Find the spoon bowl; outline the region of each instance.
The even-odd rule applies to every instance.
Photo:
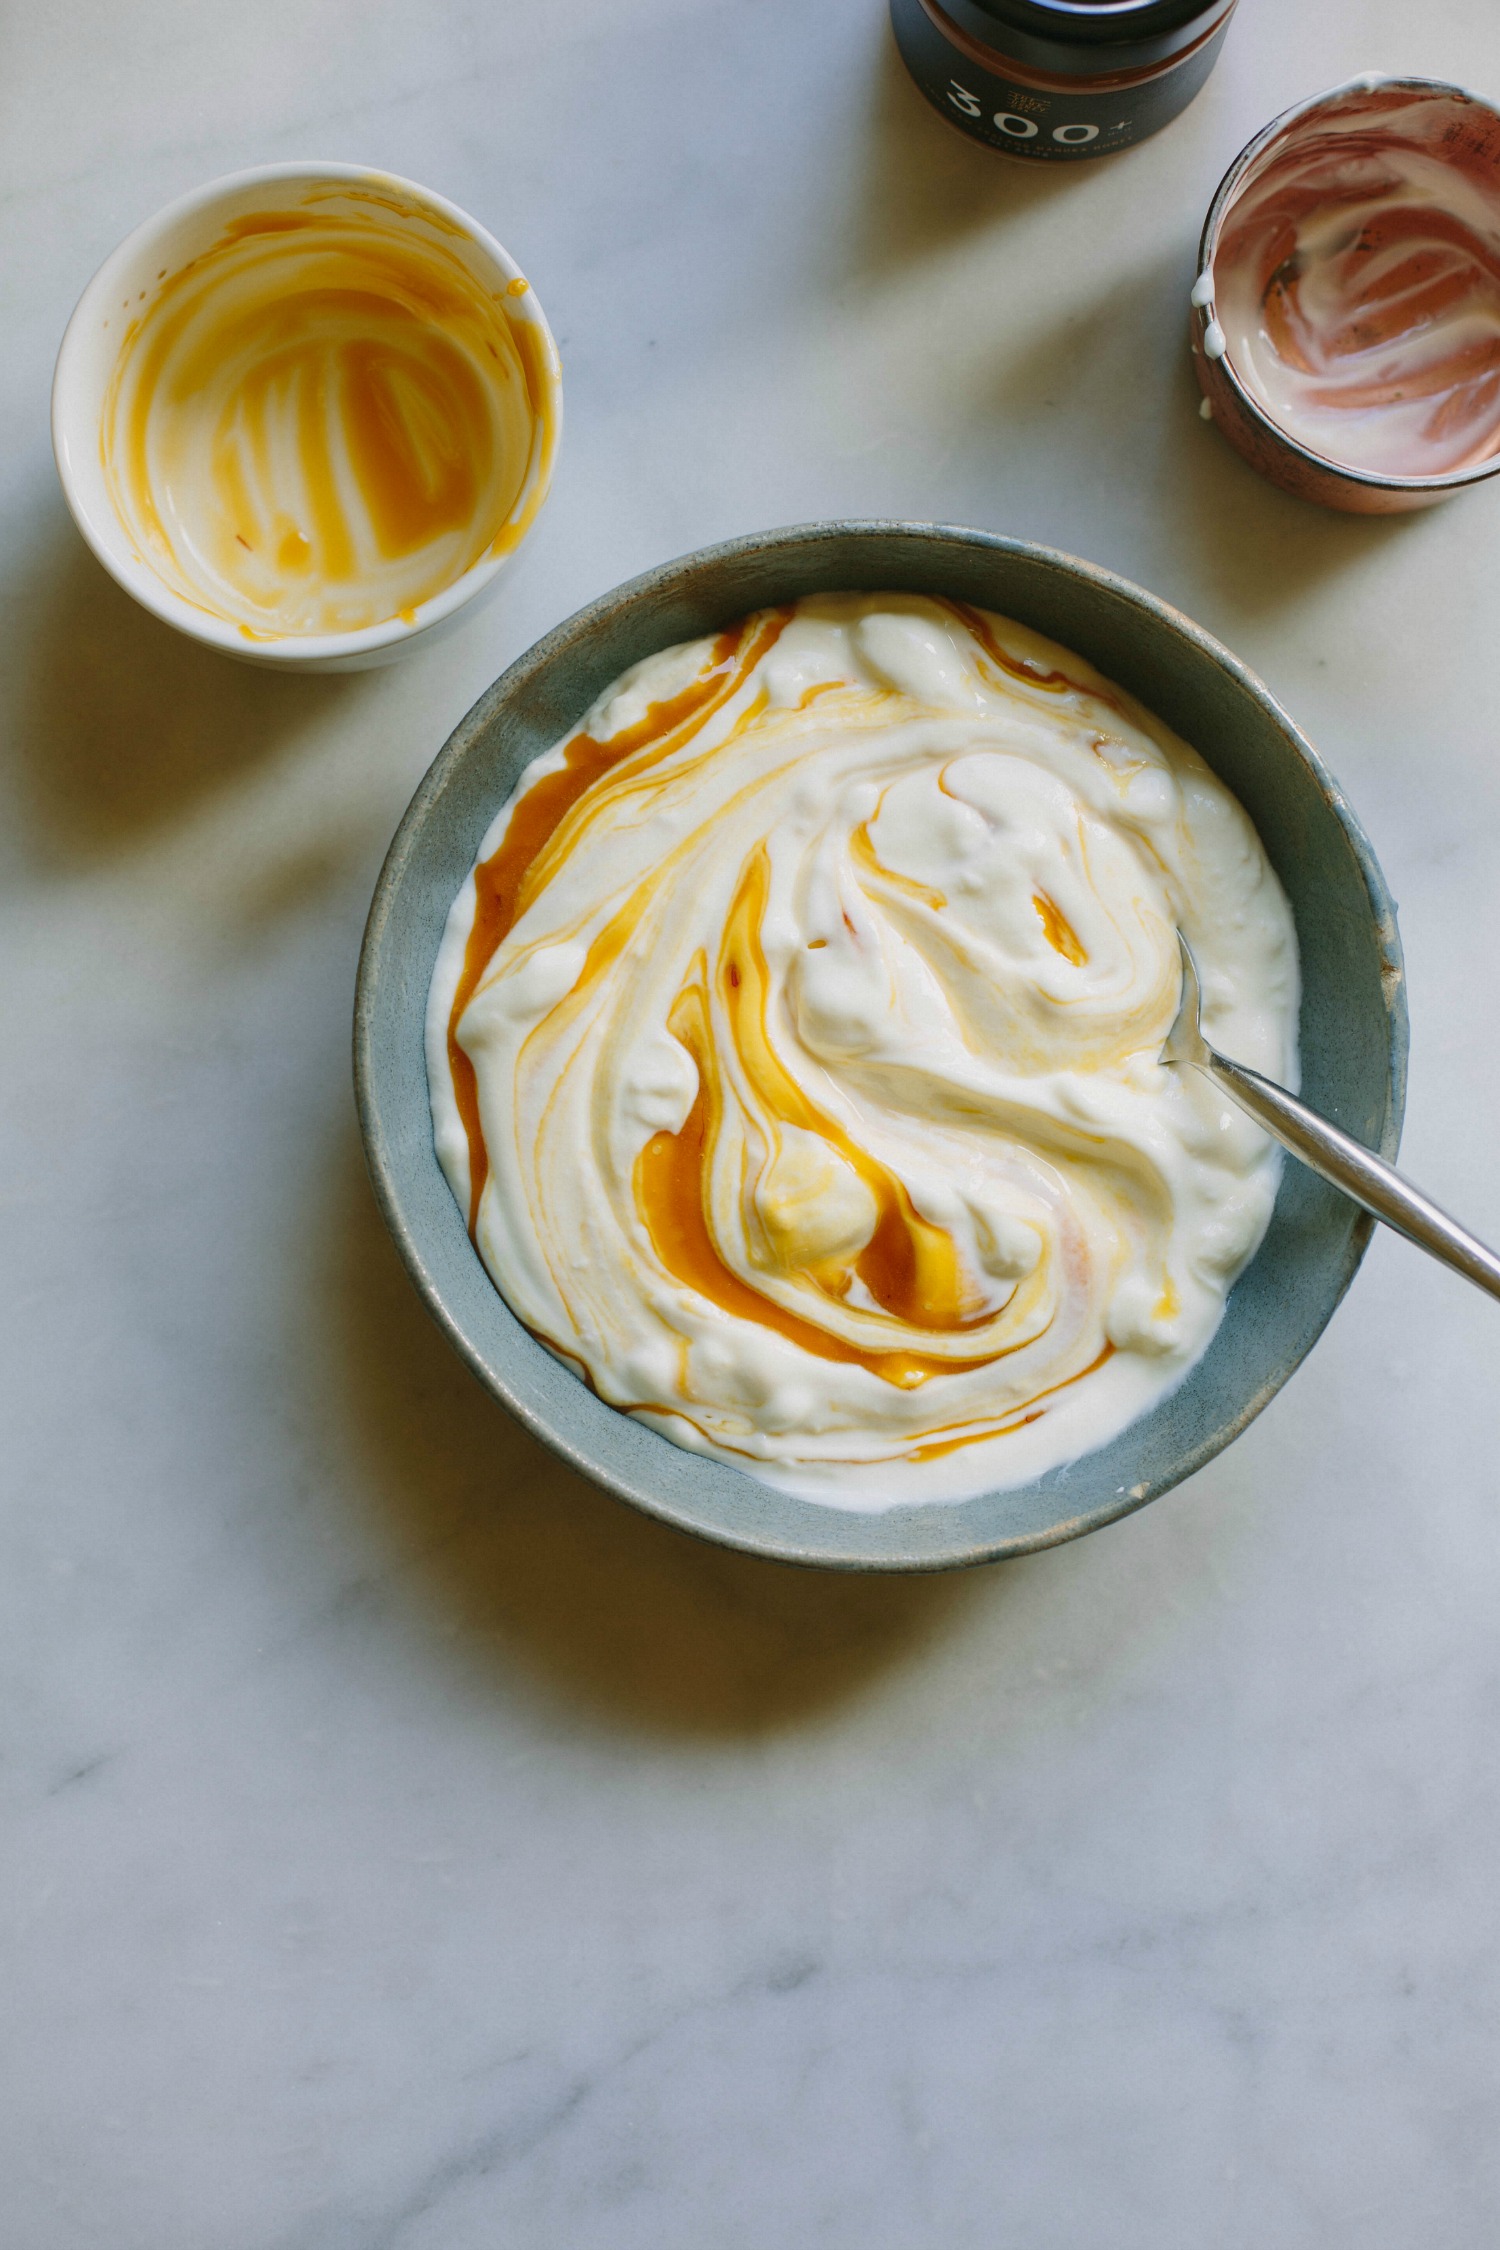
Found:
[[[1302,1163],[1365,1210],[1493,1296],[1500,1298],[1500,1258],[1374,1153],[1261,1074],[1220,1054],[1204,1038],[1201,1028],[1201,985],[1194,956],[1185,936],[1178,931],[1183,987],[1178,1012],[1162,1050],[1163,1062],[1197,1067]]]

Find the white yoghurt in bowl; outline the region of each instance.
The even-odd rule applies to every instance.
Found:
[[[1207,1033],[1224,1050],[1295,1085],[1298,966],[1291,914],[1251,823],[1196,754],[1082,660],[1015,624],[957,603],[887,594],[810,597],[638,664],[542,759],[498,814],[451,912],[428,999],[428,1067],[437,1152],[489,1272],[519,1318],[616,1408],[787,1491],[849,1509],[957,1499],[1028,1480],[1111,1439],[1179,1382],[1213,1338],[1231,1285],[1262,1239],[1276,1191],[1278,1160],[1262,1133],[1199,1077],[1158,1059],[1179,998],[1178,927],[1201,963]]]

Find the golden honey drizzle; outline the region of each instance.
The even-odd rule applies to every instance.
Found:
[[[568,840],[561,832],[569,816],[598,781],[632,761],[632,775],[646,771],[683,746],[738,691],[783,630],[791,611],[783,609],[752,617],[720,633],[700,674],[675,696],[650,706],[640,721],[603,742],[581,734],[568,745],[563,767],[537,781],[518,799],[498,850],[475,869],[475,911],[449,1018],[447,1047],[456,1103],[466,1136],[470,1165],[469,1230],[473,1234],[488,1170],[474,1066],[458,1040],[458,1024],[494,955],[564,854]]]
[[[748,863],[727,921],[716,974],[718,996],[729,1017],[734,1048],[762,1109],[777,1122],[815,1133],[854,1169],[874,1198],[878,1218],[870,1239],[852,1260],[800,1267],[797,1272],[833,1305],[843,1304],[855,1276],[891,1322],[937,1334],[965,1333],[987,1325],[993,1316],[975,1302],[951,1236],[919,1216],[904,1184],[813,1103],[775,1054],[766,1021],[770,977],[759,937],[769,886],[769,858],[761,846]],[[638,1159],[634,1195],[657,1253],[666,1269],[730,1315],[770,1326],[816,1356],[858,1365],[903,1389],[913,1389],[933,1376],[985,1366],[1021,1347],[1009,1344],[974,1356],[940,1357],[901,1347],[878,1351],[847,1342],[792,1313],[734,1272],[718,1252],[709,1222],[710,1178],[722,1103],[702,987],[690,984],[677,999],[668,1026],[697,1062],[700,1087],[682,1130],[655,1134]]]
[[[977,1302],[950,1234],[920,1217],[904,1184],[814,1104],[776,1055],[766,1023],[771,978],[759,935],[770,882],[769,857],[761,845],[747,864],[727,920],[713,980],[741,1064],[763,1111],[777,1122],[816,1134],[855,1171],[874,1199],[877,1217],[870,1239],[852,1259],[799,1267],[796,1272],[832,1305],[843,1305],[856,1276],[892,1325],[952,1336],[983,1327],[995,1317]],[[719,635],[704,670],[678,695],[651,706],[641,720],[603,743],[584,734],[569,743],[563,767],[539,780],[517,802],[499,849],[475,870],[475,913],[449,1018],[448,1053],[456,1101],[468,1141],[471,1185],[469,1225],[473,1233],[488,1169],[474,1067],[458,1040],[458,1024],[496,951],[570,848],[590,793],[607,775],[617,789],[683,747],[744,684],[792,615],[785,609],[757,614]],[[848,1342],[783,1306],[735,1272],[720,1254],[710,1223],[710,1181],[724,1101],[710,1030],[706,967],[700,959],[698,979],[682,989],[668,1025],[698,1066],[698,1090],[682,1128],[653,1135],[637,1158],[633,1195],[657,1255],[665,1269],[726,1314],[770,1328],[818,1359],[861,1366],[900,1389],[915,1389],[933,1377],[991,1364],[1022,1347],[1010,1344],[972,1357],[942,1357],[901,1347],[878,1351]],[[918,1462],[1026,1426],[1046,1411],[1039,1402],[1095,1371],[1114,1351],[1108,1341],[1090,1366],[1038,1395],[1007,1426],[936,1437],[905,1455]],[[570,1000],[574,1004],[625,944],[644,903],[638,895],[596,936]],[[980,613],[946,603],[1004,670],[1051,691],[1075,686],[1063,673],[1045,673],[1003,652]],[[940,909],[942,896],[879,865],[866,825],[853,838],[855,857],[870,872]],[[1034,900],[1051,943],[1075,962],[1086,958],[1071,926],[1049,898]]]
[[[1012,1434],[1042,1418],[1046,1408],[1041,1402],[1062,1392],[1095,1372],[1113,1356],[1116,1346],[1107,1340],[1097,1357],[1086,1367],[1055,1385],[1035,1394],[1026,1411],[998,1428],[980,1428],[930,1440],[907,1450],[903,1458],[916,1464],[946,1456],[969,1445]]]
[[[1034,664],[1007,651],[996,637],[989,620],[983,612],[960,600],[935,596],[938,606],[946,609],[960,621],[966,630],[1000,669],[1011,677],[1050,693],[1080,692],[1078,683],[1058,668],[1044,671]],[[1112,697],[1105,695],[1100,700],[1113,701]],[[1088,691],[1098,696],[1098,689]]]
[[[991,1353],[978,1360],[954,1361],[899,1349],[879,1353],[851,1344],[791,1312],[736,1274],[721,1257],[708,1222],[708,1193],[714,1141],[721,1104],[701,988],[687,987],[668,1020],[673,1033],[693,1055],[699,1070],[699,1088],[688,1117],[678,1134],[660,1132],[650,1138],[637,1161],[634,1188],[636,1202],[662,1265],[690,1288],[732,1317],[769,1327],[817,1358],[861,1366],[901,1389],[916,1389],[932,1375],[985,1364],[999,1355]],[[860,1256],[865,1261],[875,1247],[874,1240]],[[879,1272],[879,1254],[871,1264]]]
[[[856,866],[867,879],[880,889],[897,892],[915,899],[935,912],[944,910],[949,904],[944,894],[912,877],[901,874],[885,865],[877,857],[867,821],[853,831],[850,838],[850,855]]]
[[[1033,903],[1049,944],[1075,967],[1085,966],[1088,959],[1087,953],[1068,920],[1050,896],[1042,892],[1033,894]]]
[[[405,596],[395,614],[405,619],[485,555],[503,556],[521,539],[547,490],[557,431],[550,405],[551,348],[540,324],[506,305],[527,290],[524,281],[492,296],[451,251],[380,219],[360,219],[359,205],[423,223],[440,235],[462,232],[440,214],[382,194],[340,185],[336,196],[357,214],[307,209],[253,212],[229,223],[214,244],[170,277],[125,336],[106,407],[102,449],[106,472],[140,525],[151,553],[189,582],[195,569],[179,555],[155,487],[153,416],[212,413],[215,378],[233,368],[203,459],[214,511],[199,527],[215,569],[267,618],[239,627],[252,640],[283,632],[268,588],[337,589],[341,626],[382,621],[354,616],[361,568],[348,494],[352,486],[375,555],[407,566]],[[531,453],[511,460],[493,383],[518,377],[526,398]],[[305,245],[279,288],[275,240],[295,237]],[[178,592],[212,609],[212,591],[183,583]],[[261,572],[239,585],[236,549]]]
[[[763,845],[751,857],[728,917],[718,976],[720,995],[730,1021],[734,1048],[763,1110],[775,1120],[816,1134],[855,1170],[874,1199],[878,1215],[873,1236],[848,1269],[837,1269],[830,1283],[819,1270],[810,1276],[826,1295],[842,1300],[855,1274],[886,1313],[904,1325],[939,1332],[960,1332],[982,1324],[988,1316],[976,1304],[949,1234],[919,1217],[903,1184],[814,1105],[777,1056],[769,1035],[767,1013],[770,977],[759,935],[769,893],[769,858]]]

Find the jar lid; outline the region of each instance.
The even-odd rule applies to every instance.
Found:
[[[1166,60],[1203,37],[1231,12],[1236,0],[938,0],[943,12],[972,38],[987,46],[999,43],[1005,58],[1065,76],[1087,76],[1138,69]]]

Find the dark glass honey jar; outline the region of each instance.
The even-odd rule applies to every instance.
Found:
[[[917,85],[938,110],[972,137],[1013,157],[1042,162],[1072,162],[1108,155],[1146,138],[1176,117],[1199,91],[1215,64],[1237,0],[891,0],[892,22],[899,50]]]

